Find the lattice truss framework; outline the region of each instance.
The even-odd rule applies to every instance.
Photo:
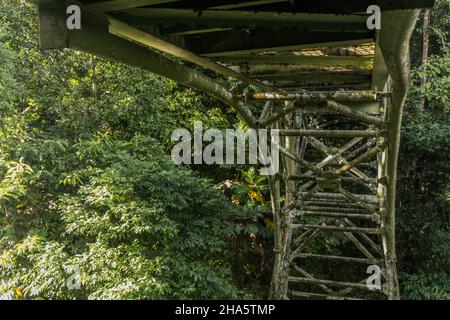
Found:
[[[279,267],[289,274],[281,291],[286,294],[285,298],[346,299],[366,298],[377,299],[389,296],[389,283],[393,282],[392,273],[386,260],[390,249],[384,230],[386,223],[386,155],[389,146],[386,127],[390,96],[366,91],[340,91],[336,92],[309,92],[309,98],[314,95],[314,103],[323,106],[323,110],[309,107],[311,102],[302,104],[288,110],[296,110],[271,124],[275,128],[285,128],[280,131],[282,136],[280,149],[284,157],[284,175],[272,178],[270,184],[274,203],[279,202],[280,186],[286,184],[286,198],[284,207],[278,206],[280,219],[275,222],[285,236],[277,238],[276,249],[282,253],[285,265]],[[381,269],[383,286],[378,290],[371,290],[366,284],[367,268],[373,264]],[[369,102],[379,107],[377,112],[353,112],[347,104],[352,105]],[[314,274],[307,269],[320,270],[320,274]]]

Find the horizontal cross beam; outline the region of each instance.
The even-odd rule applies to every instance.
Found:
[[[325,285],[337,287],[351,288],[364,290],[371,291],[371,289],[365,284],[355,283],[341,282],[329,280],[314,279],[295,277],[289,277],[289,282],[320,285]]]
[[[147,6],[152,5],[156,5],[165,4],[178,1],[179,0],[111,0],[107,1],[97,2],[86,6],[87,9],[92,10],[98,12],[108,12],[117,11],[134,8]]]
[[[368,259],[364,258],[347,257],[339,256],[324,255],[314,254],[299,253],[294,256],[290,259],[295,258],[309,259],[328,260],[342,262],[360,263],[363,264],[372,264],[372,261]]]
[[[271,92],[264,93],[260,93],[248,94],[245,98],[252,100],[263,100],[267,101],[270,100],[285,101],[308,102],[315,102],[331,100],[336,101],[340,101],[367,102],[372,102],[378,99],[377,93],[372,91],[308,91],[306,92],[289,94],[269,93]]]
[[[373,57],[357,56],[310,56],[288,55],[260,55],[256,56],[243,55],[239,56],[222,57],[220,61],[229,64],[235,64],[239,65],[243,64],[256,65],[290,65],[313,66],[331,66],[352,67],[360,69],[371,69],[373,66]]]
[[[324,199],[343,200],[347,200],[347,197],[341,194],[331,193],[327,193],[319,192],[321,193],[316,193],[313,198],[316,199]],[[357,199],[366,202],[377,204],[378,200],[377,196],[365,194],[354,194],[353,196]],[[302,191],[301,195],[305,195],[307,193]]]
[[[433,0],[347,0],[319,1],[315,2],[300,0],[185,0],[181,1],[177,1],[163,6],[169,8],[204,10],[208,9],[227,10],[233,10],[243,8],[249,10],[261,12],[265,11],[293,13],[294,12],[321,13],[338,13],[347,14],[352,13],[365,12],[370,5],[378,5],[383,10],[407,9],[422,8],[431,8],[433,5]]]
[[[293,229],[298,229],[315,230],[315,229],[328,231],[339,232],[359,233],[370,234],[379,234],[379,230],[374,228],[368,228],[348,227],[336,226],[320,225],[298,224],[292,224],[291,227]]]
[[[297,291],[292,291],[290,295],[294,298],[307,298],[316,300],[317,299],[332,300],[355,301],[359,301],[364,299],[360,299],[352,297],[337,296],[331,295],[314,293]]]
[[[282,136],[310,137],[345,138],[363,137],[366,138],[376,137],[379,135],[379,131],[368,130],[280,130],[279,133]]]
[[[243,30],[212,34],[206,34],[199,37],[185,37],[185,42],[188,49],[205,56],[214,57],[219,57],[261,53],[276,50],[298,50],[310,48],[325,47],[342,47],[361,44],[371,43],[374,41],[373,34],[369,32],[360,32],[356,33],[350,32],[317,31],[299,30],[275,30],[271,29],[265,30],[256,29],[247,31]]]
[[[214,5],[209,8],[214,9],[218,9],[222,10],[235,9],[241,8],[258,6],[265,5],[271,5],[277,3],[285,3],[291,1],[289,0],[258,0],[254,1],[240,1],[234,2],[230,4],[225,4],[214,6]]]
[[[373,220],[374,218],[372,215],[368,214],[347,213],[332,212],[310,211],[309,211],[302,211],[301,215],[299,216],[306,217],[325,217],[341,219],[345,218],[356,219]]]
[[[367,32],[366,19],[367,21],[367,15],[335,15],[331,14],[327,15],[319,14],[262,12],[217,10],[204,10],[200,12],[190,9],[141,8],[137,9],[131,9],[123,11],[132,17],[134,22],[139,24],[154,25],[163,25],[167,26],[174,25],[227,27],[256,28],[281,28],[292,27],[305,29],[322,30],[335,30],[346,31]]]

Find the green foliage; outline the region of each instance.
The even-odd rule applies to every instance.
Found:
[[[234,280],[242,287],[246,287],[248,283],[252,283],[257,294],[257,297],[264,299],[267,297],[267,287],[271,279],[273,255],[273,234],[274,230],[269,193],[267,185],[267,177],[259,175],[256,169],[253,167],[247,170],[241,170],[237,181],[226,181],[225,186],[229,192],[230,201],[239,209],[233,217],[233,222],[232,235],[230,238],[229,245],[233,254],[232,267],[234,271]],[[265,286],[257,285],[260,283],[265,284]]]
[[[450,38],[450,0],[436,0],[435,5],[431,12],[431,17],[429,29],[429,44],[430,48],[429,52],[430,56],[439,56],[450,53],[448,45]],[[422,62],[423,47],[423,19],[418,19],[417,27],[411,42],[413,63],[415,66],[419,66]]]
[[[450,53],[446,53],[445,55],[439,56],[431,56],[428,63],[420,66],[413,71],[413,88],[410,95],[411,99],[420,99],[420,97],[425,97],[428,103],[427,108],[443,119],[450,111],[450,94],[449,90],[450,84]],[[427,78],[427,84],[422,89],[420,81],[425,75]],[[413,103],[418,103],[418,101],[414,101]]]
[[[450,300],[450,288],[448,279],[448,275],[444,273],[440,274],[431,274],[427,272],[423,274],[416,274],[406,277],[405,282],[405,293],[403,297],[404,299],[413,300]]]

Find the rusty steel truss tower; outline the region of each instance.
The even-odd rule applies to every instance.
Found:
[[[402,112],[409,84],[409,40],[421,9],[432,7],[433,0],[344,0],[322,1],[278,0],[235,1],[231,0],[82,0],[78,1],[35,0],[39,8],[42,49],[73,48],[144,69],[214,96],[234,109],[251,129],[277,128],[281,135],[279,149],[282,155],[283,173],[268,177],[271,194],[275,229],[275,258],[270,297],[274,299],[399,299],[395,244],[395,192]],[[66,23],[70,4],[81,8],[81,29],[69,30]],[[381,10],[381,30],[369,30],[367,8],[376,4]],[[229,89],[184,62],[198,66],[235,80]],[[366,282],[368,267],[380,271],[381,287],[369,287]]]

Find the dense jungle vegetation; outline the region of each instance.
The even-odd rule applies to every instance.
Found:
[[[43,52],[38,49],[38,21],[36,8],[23,0],[0,0],[0,297],[7,299],[196,299],[267,298],[273,257],[273,234],[269,196],[264,177],[258,176],[256,170],[246,166],[176,166],[170,159],[172,130],[179,128],[192,128],[195,121],[202,121],[205,126],[224,129],[243,126],[234,112],[216,100],[149,73],[72,50]],[[398,246],[400,279],[403,299],[450,299],[450,116],[450,0],[440,0],[432,11],[428,61],[423,64],[423,20],[419,21],[413,40],[413,86],[408,100],[404,123],[398,187]],[[72,291],[66,284],[75,267],[79,267],[81,287]],[[424,75],[428,75],[426,86],[420,83]]]

